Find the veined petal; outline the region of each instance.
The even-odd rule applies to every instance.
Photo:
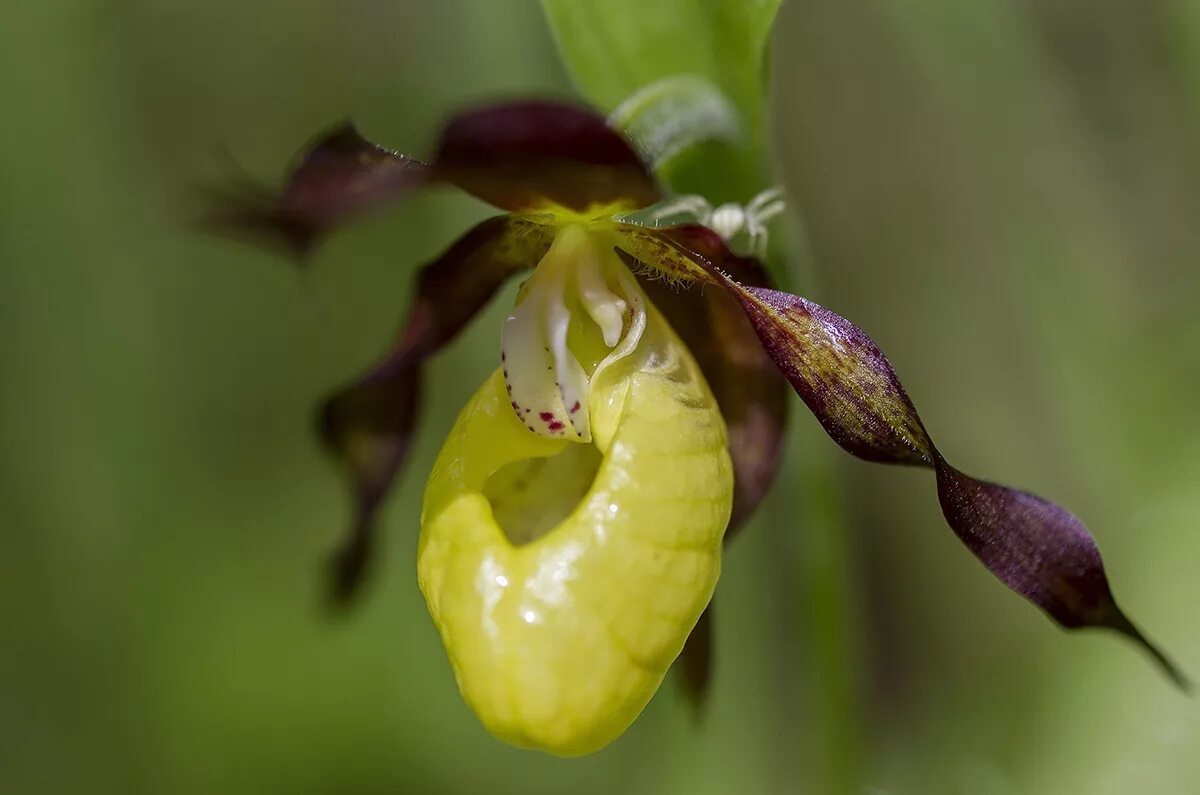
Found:
[[[630,254],[639,258],[659,251],[662,257],[649,263],[679,278],[714,283],[727,289],[741,304],[769,355],[834,441],[854,455],[870,461],[925,466],[936,470],[940,506],[955,534],[1000,581],[1038,606],[1065,628],[1107,627],[1130,637],[1149,652],[1178,686],[1188,686],[1180,670],[1123,614],[1113,598],[1096,544],[1080,521],[1059,506],[1024,492],[970,478],[948,464],[929,436],[889,361],[874,342],[848,320],[803,298],[778,291],[741,284],[734,275],[743,262],[713,233],[695,226],[659,230],[634,230],[626,233]]]
[[[719,575],[722,539],[733,498],[724,424],[697,365],[652,308],[645,337],[634,353],[618,361],[593,381],[591,393],[592,444],[531,435],[510,410],[501,372],[493,375],[462,412],[433,469],[426,491],[418,563],[420,585],[451,660],[463,696],[490,731],[510,743],[568,756],[596,751],[622,733],[650,699],[709,600]]]
[[[360,585],[371,548],[374,515],[407,454],[419,405],[421,363],[452,339],[490,299],[508,277],[535,264],[551,243],[548,228],[503,215],[480,223],[418,274],[415,297],[397,344],[376,366],[328,399],[321,408],[319,430],[326,448],[342,462],[348,472],[357,509],[351,531],[333,562],[333,595],[339,602],[350,598]]]
[[[417,188],[439,183],[451,184],[499,208],[525,214],[565,210],[577,213],[601,212],[609,215],[646,207],[662,198],[652,173],[622,135],[608,127],[605,118],[585,108],[553,102],[526,101],[486,106],[453,116],[445,126],[432,161],[427,163],[367,141],[350,123],[344,123],[320,136],[308,147],[278,193],[253,184],[211,192],[210,207],[202,222],[214,231],[282,243],[294,253],[304,255],[331,229],[355,216],[402,197]]]

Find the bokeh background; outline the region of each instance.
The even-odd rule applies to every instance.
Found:
[[[349,115],[373,138],[421,154],[444,115],[466,102],[515,95],[572,96],[536,3],[519,0],[254,0],[63,0],[6,4],[0,33],[0,495],[0,790],[7,792],[316,793],[1180,793],[1200,792],[1200,704],[1175,692],[1139,652],[1109,634],[1066,635],[991,578],[943,526],[929,473],[873,467],[839,454],[799,404],[781,487],[729,551],[717,610],[718,676],[706,719],[698,724],[669,682],[626,736],[599,754],[570,762],[510,748],[490,738],[463,704],[415,584],[414,555],[422,477],[463,398],[493,367],[503,299],[432,367],[428,410],[407,478],[386,509],[383,553],[359,608],[340,618],[322,609],[318,568],[345,522],[344,487],[308,432],[314,400],[370,362],[388,342],[407,298],[411,271],[487,211],[467,199],[435,193],[337,235],[302,274],[272,254],[193,233],[194,184],[227,172],[224,149],[254,173],[271,178],[314,131]],[[966,471],[1037,490],[1074,509],[1095,532],[1122,604],[1192,672],[1200,676],[1200,439],[1195,418],[1200,378],[1200,5],[1194,0],[789,0],[773,35],[773,127],[782,178],[803,221],[807,261],[787,263],[786,283],[857,321],[887,350],[944,451]]]

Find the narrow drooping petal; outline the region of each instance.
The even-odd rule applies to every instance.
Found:
[[[715,646],[713,613],[716,596],[714,595],[690,633],[679,656],[673,666],[673,670],[677,671],[679,683],[685,697],[692,708],[697,718],[702,718],[706,707],[714,671],[714,650]]]
[[[585,108],[553,102],[531,101],[489,106],[458,115],[447,123],[433,164],[439,177],[498,207],[515,212],[536,211],[552,203],[581,213],[598,205],[637,209],[657,202],[661,195],[653,175],[624,137],[607,126],[605,118]]]
[[[332,228],[355,215],[383,205],[426,183],[430,176],[428,166],[420,161],[368,142],[350,123],[344,123],[317,138],[306,150],[280,190],[276,192],[253,186],[223,191],[212,197],[211,208],[204,222],[215,231],[261,239],[269,243],[280,243],[297,255],[304,255]]]
[[[695,226],[672,229],[627,231],[628,253],[664,270],[670,277],[699,280],[724,287],[740,302],[766,350],[832,439],[847,451],[868,461],[926,466],[936,471],[939,500],[949,525],[969,549],[1003,583],[1038,606],[1065,628],[1106,627],[1127,635],[1148,650],[1177,684],[1187,686],[1182,673],[1126,617],[1114,601],[1095,542],[1080,521],[1062,508],[1027,493],[970,478],[948,464],[931,439],[888,359],[864,332],[844,318],[799,296],[740,283],[734,275],[745,265],[715,234]]]
[[[551,230],[513,217],[496,217],[480,223],[418,274],[414,299],[397,344],[375,367],[327,400],[320,411],[319,432],[326,447],[347,469],[356,506],[351,531],[333,561],[333,596],[340,601],[352,596],[362,579],[372,546],[374,517],[409,448],[418,411],[421,363],[448,343],[489,300],[508,277],[536,263],[550,244]]]
[[[348,122],[320,136],[306,149],[278,192],[251,185],[213,192],[204,225],[218,232],[284,244],[292,253],[304,255],[338,224],[402,197],[419,187],[442,183],[455,186],[501,209],[521,213],[537,213],[559,208],[580,213],[601,209],[613,214],[649,206],[661,198],[655,179],[626,140],[607,126],[604,117],[584,108],[554,102],[519,102],[482,107],[450,118],[441,136],[434,157],[429,164],[368,141]]]

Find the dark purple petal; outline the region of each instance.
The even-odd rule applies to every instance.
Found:
[[[1096,544],[1081,522],[1062,508],[1024,492],[970,478],[950,466],[933,443],[886,356],[864,332],[844,318],[799,296],[741,283],[734,275],[741,262],[716,236],[687,227],[626,234],[626,242],[643,252],[639,259],[656,246],[667,250],[659,261],[648,261],[670,275],[722,285],[740,302],[770,356],[834,441],[851,453],[869,461],[926,466],[936,471],[940,505],[952,530],[1000,581],[1038,606],[1065,628],[1105,627],[1127,635],[1149,651],[1178,685],[1187,688],[1187,680],[1173,663],[1132,624],[1113,599]],[[658,237],[657,245],[645,241],[648,236]]]
[[[551,229],[504,215],[480,223],[418,274],[414,300],[397,345],[370,371],[329,398],[319,412],[319,432],[324,445],[347,469],[357,511],[348,537],[333,560],[333,595],[339,603],[348,600],[360,585],[369,560],[375,515],[409,449],[420,400],[421,363],[448,343],[490,299],[509,276],[535,265],[550,245]]]
[[[368,142],[347,122],[314,140],[278,192],[247,183],[209,193],[209,208],[201,225],[219,233],[250,237],[282,245],[299,256],[307,253],[337,225],[398,198],[419,187],[440,183],[452,184],[504,210],[535,214],[554,204],[582,212],[601,205],[613,212],[643,208],[661,198],[655,179],[624,137],[607,126],[605,118],[587,109],[553,102],[523,102],[493,105],[462,113],[449,120],[440,139],[431,165]]]
[[[701,718],[706,705],[713,672],[713,656],[714,646],[712,612],[713,606],[711,601],[701,615],[697,623],[689,635],[681,652],[674,665],[679,677],[679,682],[685,697],[691,706],[697,718]]]
[[[376,145],[363,138],[351,124],[345,123],[324,134],[311,144],[278,193],[251,184],[213,193],[210,209],[203,224],[217,232],[255,238],[283,245],[297,255],[304,255],[332,228],[355,215],[380,206],[428,182],[429,170],[426,164]]]
[[[729,449],[734,471],[734,498],[732,514],[725,538],[728,543],[754,512],[772,485],[782,458],[782,435],[786,424],[788,387],[771,358],[767,355],[739,303],[727,291],[699,286],[676,286],[659,279],[643,279],[643,286],[654,305],[661,311],[697,361],[717,401],[729,433]],[[767,277],[760,265],[747,259],[740,268],[747,279],[765,286]]]
[[[1132,623],[1116,604],[1107,581],[1098,547],[1081,521],[1061,507],[1029,493],[974,479],[956,470],[939,456],[935,462],[939,499],[947,521],[972,552],[1005,584],[1043,609],[1065,628],[1106,627],[1132,638],[1148,651],[1178,687],[1188,692],[1191,682],[1167,655]]]
[[[805,299],[782,292],[739,285],[735,292],[757,331],[765,348],[831,437],[848,452],[866,460],[891,463],[932,465],[936,452],[914,408],[886,358],[865,333],[840,316]]]
[[[547,101],[529,101],[489,106],[457,115],[446,124],[434,162],[437,176],[498,207],[515,212],[535,211],[551,203],[582,212],[594,205],[620,205],[629,211],[658,202],[660,193],[653,175],[625,138],[608,126],[604,117],[588,109]]]

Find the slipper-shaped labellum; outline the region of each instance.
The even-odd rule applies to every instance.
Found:
[[[565,229],[526,286],[508,327],[522,322],[521,334],[537,337],[536,346],[521,340],[521,356],[537,360],[540,372],[514,373],[506,335],[505,371],[494,372],[463,410],[437,460],[426,488],[418,562],[419,581],[466,700],[492,732],[511,743],[570,756],[597,750],[619,735],[648,703],[711,597],[720,571],[722,538],[731,512],[733,486],[725,424],[695,361],[612,252],[591,244],[579,230]],[[580,375],[571,392],[554,386],[565,372]],[[574,267],[560,270],[559,256],[571,256]],[[580,268],[579,257],[596,259]]]

